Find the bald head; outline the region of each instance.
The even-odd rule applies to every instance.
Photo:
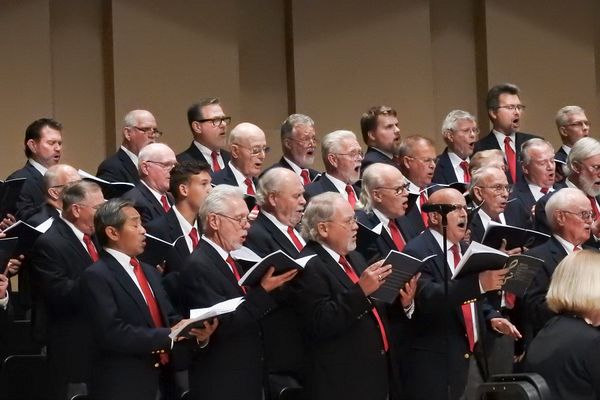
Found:
[[[266,155],[269,150],[266,143],[266,138],[262,129],[251,123],[244,122],[237,125],[230,131],[231,157],[231,162],[246,178],[256,177],[260,175]]]
[[[445,188],[435,192],[429,196],[428,204],[451,204],[459,207],[447,215],[448,228],[447,230],[448,238],[452,243],[456,244],[464,238],[467,227],[467,220],[466,203],[463,195],[457,190],[449,188]],[[441,233],[442,231],[442,218],[440,214],[436,212],[428,213],[429,221],[429,227]]]
[[[170,172],[177,162],[174,152],[166,145],[162,143],[151,143],[142,149],[138,157],[138,169],[140,177],[148,186],[162,194],[166,193],[169,189],[170,177]]]
[[[62,205],[61,194],[65,186],[70,183],[80,181],[81,179],[76,169],[69,165],[65,164],[56,164],[56,165],[49,167],[43,178],[46,191],[45,194],[47,203],[58,209],[62,209]]]
[[[259,181],[257,193],[257,202],[263,210],[271,214],[285,225],[292,227],[296,226],[301,220],[306,202],[304,198],[304,187],[298,175],[291,170],[284,168],[273,168],[266,172]]]

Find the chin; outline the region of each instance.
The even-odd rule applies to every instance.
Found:
[[[351,252],[355,250],[356,248],[356,242],[354,241],[350,243],[349,243],[347,247],[348,252]]]

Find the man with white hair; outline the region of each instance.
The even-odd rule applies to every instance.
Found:
[[[271,293],[296,275],[296,269],[274,277],[272,267],[267,271],[257,287],[242,287],[238,283],[242,273],[239,266],[230,255],[231,251],[239,249],[248,235],[249,224],[248,220],[249,212],[244,199],[244,192],[239,188],[228,185],[221,185],[214,188],[207,196],[199,211],[199,216],[204,233],[197,248],[188,259],[180,275],[180,284],[185,305],[190,309],[208,307],[222,301],[242,296],[246,299],[235,311],[219,318],[219,328],[214,334],[208,347],[193,360],[189,371],[190,393],[191,399],[236,399],[263,400],[265,375],[263,340],[260,323],[277,305]]]
[[[347,199],[351,206],[354,208],[357,202],[359,189],[356,184],[360,176],[360,170],[363,153],[354,133],[346,130],[337,130],[326,135],[322,141],[322,157],[325,167],[326,172],[320,176],[317,180],[306,187],[305,196],[307,200],[319,194],[326,192],[337,192]]]
[[[213,175],[213,185],[219,185],[223,184],[237,186],[243,189],[246,194],[254,196],[256,193],[256,178],[260,175],[264,161],[271,148],[267,146],[265,134],[262,129],[255,125],[250,123],[245,122],[237,125],[231,130],[229,138],[231,154],[231,159],[223,169]]]
[[[476,118],[468,112],[461,110],[452,110],[445,118],[442,125],[442,135],[447,147],[438,157],[432,183],[449,184],[456,182],[469,183],[471,178],[469,171],[469,167],[470,157],[473,153],[474,145],[479,136],[479,131]]]
[[[362,136],[363,140],[368,147],[361,165],[361,171],[363,171],[370,165],[374,163],[382,163],[394,165],[393,158],[397,155],[401,141],[400,130],[398,126],[397,112],[393,108],[383,105],[371,107],[368,111],[362,114],[360,122]]]
[[[144,225],[156,218],[165,215],[171,208],[174,201],[170,193],[168,193],[170,180],[170,171],[174,168],[177,163],[174,152],[166,145],[161,143],[153,143],[146,146],[140,151],[138,159],[138,169],[141,181],[137,185],[122,196],[123,199],[132,201],[140,214]]]
[[[157,123],[155,118],[149,111],[143,110],[132,110],[126,114],[123,120],[122,137],[122,144],[117,152],[103,161],[99,166],[96,175],[99,178],[112,182],[127,182],[135,184],[139,183],[140,179],[137,168],[138,164],[138,155],[142,148],[151,143],[153,143],[162,136],[162,132],[157,129]]]
[[[593,212],[590,202],[585,193],[576,188],[565,188],[556,192],[548,201],[545,206],[546,213],[551,230],[552,237],[545,243],[530,250],[525,254],[544,260],[544,264],[538,271],[524,298],[527,311],[526,315],[531,325],[533,337],[553,315],[548,308],[545,299],[553,272],[562,259],[573,252],[581,249],[583,244],[589,240],[593,222],[592,216]]]
[[[292,170],[301,178],[304,185],[311,184],[319,174],[318,171],[311,168],[314,162],[316,147],[319,142],[315,133],[314,122],[309,116],[301,114],[292,114],[286,118],[281,127],[281,140],[283,157],[270,168],[282,167]]]
[[[556,124],[562,143],[562,145],[555,154],[554,157],[558,162],[556,163],[557,181],[562,181],[566,177],[566,173],[564,167],[571,149],[576,142],[581,138],[589,136],[591,125],[587,117],[583,108],[575,105],[562,107],[557,113],[555,119]]]

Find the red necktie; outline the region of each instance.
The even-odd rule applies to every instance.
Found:
[[[345,192],[346,190],[348,201],[354,210],[357,201],[356,196],[353,189],[351,185],[346,185]]]
[[[153,322],[155,327],[164,327],[164,325],[158,305],[139,262],[136,258],[131,258],[130,263],[133,267],[135,275],[146,302]],[[163,365],[169,362],[169,357],[167,353],[160,353],[160,361]]]
[[[389,346],[386,332],[381,319],[377,310],[373,305],[372,312],[377,322],[380,332],[382,339],[384,349],[387,353]],[[353,283],[357,283],[359,280],[359,278],[353,269],[348,262],[344,256],[340,256],[339,262],[343,267],[345,272],[350,279]]]
[[[304,186],[305,185],[307,185],[311,183],[309,172],[307,169],[302,169],[300,175],[302,177]]]
[[[99,257],[97,250],[90,236],[84,233],[83,240],[86,246],[88,252],[91,258],[94,262],[98,261]]]
[[[396,223],[394,219],[390,219],[388,224],[388,228],[390,229],[392,239],[398,251],[402,251],[404,249],[405,245],[406,244]]]
[[[244,181],[244,182],[247,187],[247,189],[246,194],[254,196],[255,195],[255,191],[254,189],[252,180],[250,178],[246,178]]]
[[[516,156],[515,152],[511,146],[511,140],[510,136],[505,136],[504,142],[505,146],[505,153],[507,161],[510,174],[512,179],[512,183],[516,183],[516,167],[517,169],[516,160]]]
[[[228,256],[227,260],[226,261],[230,266],[232,270],[232,271],[237,283],[241,278],[241,276],[238,269],[237,265],[231,256]],[[246,288],[240,285],[240,287],[243,293],[245,294],[247,293]]]
[[[548,193],[549,192],[549,188],[541,188],[540,190],[544,195]]]
[[[298,251],[302,251],[303,247],[304,247],[296,235],[293,228],[289,226],[288,225],[287,231],[291,239]]]
[[[463,172],[464,183],[470,183],[471,179],[471,177],[469,171],[469,164],[467,161],[463,160],[464,161],[461,161],[459,165]]]
[[[167,212],[169,211],[171,207],[167,199],[167,196],[163,194],[160,199],[160,201],[165,212]]]
[[[428,199],[426,194],[425,191],[422,191],[419,196],[420,208],[422,211],[424,203],[427,203]],[[421,211],[421,216],[425,227],[427,228],[428,226],[428,217],[426,212]]]
[[[473,319],[471,304],[463,304],[461,307],[465,324],[466,333],[468,338],[469,346],[470,351],[473,351],[475,342],[475,337]],[[450,249],[453,255],[454,263],[454,269],[458,266],[461,257],[458,246],[455,243]]]
[[[218,160],[219,153],[215,151],[214,150],[211,154],[213,172],[217,172],[221,170],[221,167]]]
[[[591,196],[588,196],[594,215],[593,217],[594,221],[600,217],[600,212],[598,209],[598,207],[597,202],[595,198]]]
[[[197,246],[199,242],[199,236],[196,227],[194,227],[190,230],[189,235],[190,239],[191,238],[192,243],[192,247],[195,249]]]

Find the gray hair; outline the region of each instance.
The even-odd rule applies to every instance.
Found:
[[[363,172],[360,199],[360,204],[366,212],[370,212],[373,208],[371,192],[377,188],[382,186],[384,181],[384,174],[386,169],[391,168],[396,169],[396,167],[387,164],[379,163],[375,163],[368,166]]]
[[[275,192],[278,192],[285,183],[285,175],[289,175],[298,176],[292,171],[282,167],[275,167],[277,168],[272,168],[266,171],[259,179],[256,194],[256,202],[261,208],[265,205],[268,195]]]
[[[292,114],[288,116],[282,124],[280,132],[281,132],[281,139],[289,138],[292,134],[294,128],[298,125],[304,125],[313,126],[314,124],[313,119],[306,115],[302,114]]]
[[[567,176],[571,174],[573,170],[573,164],[581,162],[588,158],[595,156],[600,155],[600,142],[592,137],[586,137],[579,139],[571,149],[567,159],[567,163],[564,169]]]
[[[108,226],[113,227],[119,230],[122,228],[126,221],[126,216],[122,210],[126,207],[134,207],[134,203],[132,201],[119,198],[114,198],[105,202],[96,212],[94,218],[95,233],[98,240],[102,246],[108,245],[109,239],[105,231]]]
[[[138,157],[138,171],[143,162],[150,160],[156,157],[161,155],[166,152],[169,152],[174,154],[172,149],[164,143],[150,143],[140,150]]]
[[[340,144],[342,140],[348,139],[352,139],[357,140],[356,135],[352,131],[346,130],[336,130],[324,136],[322,140],[322,153],[323,161],[326,165],[329,164],[327,158],[328,155],[337,153],[342,150],[340,150]]]
[[[48,168],[46,172],[43,177],[43,181],[46,191],[51,188],[61,184],[63,177],[69,172],[77,174],[77,170],[73,167],[67,164],[57,164]]]
[[[555,119],[556,124],[558,128],[565,126],[569,122],[568,118],[571,114],[578,113],[585,113],[584,109],[578,106],[574,105],[569,105],[571,106],[566,106],[561,108],[557,113]]]
[[[218,185],[210,191],[201,207],[200,208],[198,214],[203,226],[206,226],[206,222],[208,215],[212,213],[225,214],[230,210],[230,200],[235,199],[244,199],[244,191],[240,188],[236,186],[226,185]]]
[[[473,173],[471,177],[471,181],[469,184],[469,192],[474,199],[473,190],[474,188],[480,186],[481,182],[488,177],[493,175],[494,172],[499,171],[504,175],[506,173],[499,168],[491,166],[487,166],[476,169]]]
[[[433,142],[428,138],[418,135],[412,135],[405,138],[404,139],[401,144],[398,151],[398,157],[404,157],[408,156],[411,157],[414,152],[414,148],[420,145],[424,144],[428,146],[434,147]]]
[[[552,144],[548,141],[544,139],[540,138],[533,138],[528,140],[521,145],[521,159],[523,165],[528,165],[531,161],[531,157],[528,151],[532,148],[538,148],[545,147],[550,149],[554,154],[554,148]]]
[[[311,241],[321,242],[317,227],[319,223],[329,221],[335,213],[336,208],[334,204],[336,200],[344,198],[339,193],[335,192],[326,192],[313,197],[312,197],[307,206],[304,213],[301,224],[301,235],[306,241],[313,240]]]
[[[123,124],[126,128],[127,126],[131,127],[136,126],[138,122],[138,118],[143,114],[151,114],[149,111],[145,110],[132,110],[125,115],[123,119]]]
[[[550,197],[547,202],[545,206],[545,211],[547,220],[553,232],[555,228],[555,222],[554,215],[555,211],[565,209],[576,200],[577,197],[583,197],[587,199],[587,197],[584,192],[579,189],[575,188],[564,188],[559,190]]]
[[[73,204],[80,203],[85,200],[88,193],[97,192],[101,192],[101,187],[97,183],[90,181],[84,180],[79,181],[67,184],[61,194],[61,198],[63,206],[63,211],[67,211]]]
[[[441,129],[442,133],[449,131],[455,131],[456,129],[457,122],[463,120],[468,120],[473,122],[477,122],[477,119],[473,115],[466,111],[460,110],[453,110],[448,113],[443,122]]]

